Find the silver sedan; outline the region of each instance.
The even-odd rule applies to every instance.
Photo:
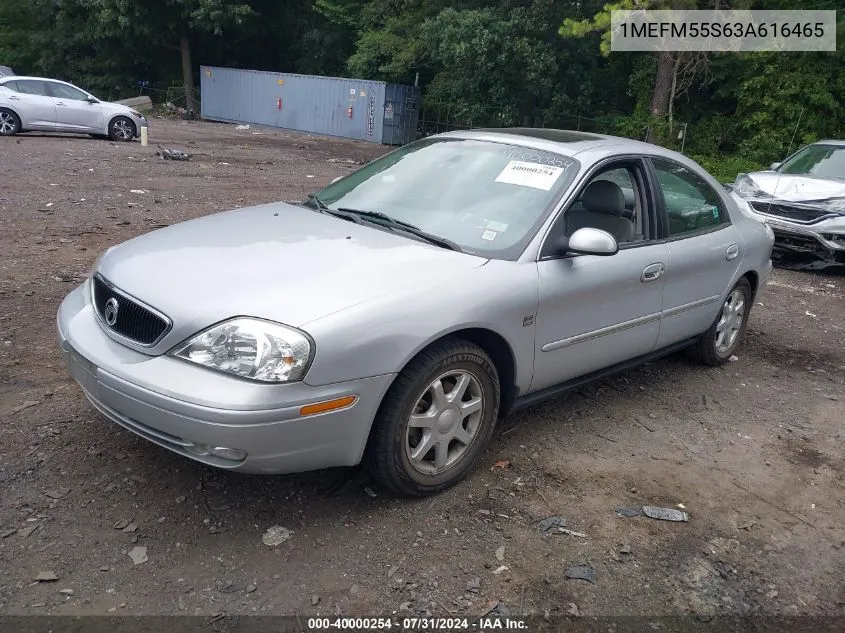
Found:
[[[71,371],[93,406],[114,422],[163,447],[212,466],[255,473],[282,473],[367,463],[375,477],[398,494],[421,495],[444,489],[464,477],[482,452],[500,416],[611,373],[683,348],[706,365],[724,364],[739,346],[753,304],[771,269],[772,230],[740,209],[718,182],[688,158],[653,145],[620,138],[556,130],[513,129],[447,133],[408,144],[333,183],[298,205],[274,203],[209,215],[140,236],[107,250],[95,265],[94,275],[65,298],[58,312],[59,343]]]
[[[101,101],[89,93],[71,84],[53,79],[10,75],[0,78],[0,135],[11,135],[28,131],[39,131],[90,134],[96,136],[106,136],[116,141],[130,141],[140,135],[142,128],[148,127],[147,119],[140,113],[124,105]]]

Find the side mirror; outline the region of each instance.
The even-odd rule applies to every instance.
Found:
[[[566,250],[574,253],[604,256],[610,256],[618,253],[618,244],[614,237],[606,231],[589,227],[584,227],[575,231],[568,239]]]
[[[89,96],[84,100],[90,104],[95,104],[100,102],[96,99],[96,98],[92,96]]]
[[[778,162],[776,162],[771,164],[769,169],[773,171],[775,171],[780,167],[782,163]]]

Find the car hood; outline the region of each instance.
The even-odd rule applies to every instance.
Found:
[[[797,202],[823,201],[833,198],[845,198],[845,182],[799,175],[780,174],[774,171],[761,171],[747,174],[762,191],[775,199],[784,201]],[[841,210],[845,211],[845,204]]]
[[[98,263],[97,271],[119,289],[166,314],[173,322],[173,330],[162,343],[173,344],[209,325],[237,315],[256,316],[298,327],[308,322],[390,292],[411,286],[428,284],[459,271],[484,265],[488,259],[445,249],[409,238],[405,235],[357,224],[286,203],[274,203],[214,214],[147,233],[108,250]]]

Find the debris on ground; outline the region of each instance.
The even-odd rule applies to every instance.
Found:
[[[495,556],[498,561],[500,561],[504,560],[505,552],[505,547],[504,545],[499,547],[495,550]]]
[[[293,535],[292,531],[284,527],[276,525],[267,529],[262,538],[263,544],[273,547],[277,546],[291,539]]]
[[[57,500],[63,497],[70,490],[68,489],[58,490],[54,490],[46,490],[43,494],[47,497],[51,499]]]
[[[56,581],[60,578],[54,571],[50,570],[51,571],[40,571],[34,578],[35,581],[40,582],[49,582]]]
[[[0,538],[6,538],[13,535],[19,531],[16,529],[10,529],[0,533]]]
[[[130,193],[137,194],[143,194],[148,193],[144,190],[140,189],[134,189],[130,190]]]
[[[502,565],[498,567],[492,572],[494,575],[498,575],[505,571],[506,571],[510,568],[506,567],[508,566]]]
[[[577,604],[570,602],[569,604],[568,602],[567,614],[570,615],[577,617],[579,616],[579,609],[577,605]]]
[[[363,491],[371,498],[376,498],[377,494],[371,487],[367,486],[363,486]]]
[[[124,533],[132,533],[136,532],[138,527],[136,523],[132,522],[125,526],[121,531]]]
[[[143,546],[137,546],[128,552],[128,555],[131,559],[135,565],[139,565],[143,563],[148,561],[147,551],[147,547]]]
[[[565,528],[558,528],[556,533],[565,534],[577,537],[584,538],[588,538],[588,535]]]
[[[554,515],[541,520],[537,524],[537,528],[539,532],[547,532],[566,527],[566,519],[559,515]]]
[[[171,160],[186,161],[190,159],[190,154],[180,150],[164,148],[157,146],[157,155],[166,160]]]
[[[565,577],[568,579],[575,579],[588,581],[592,584],[596,584],[597,579],[596,570],[588,565],[577,565],[569,567],[565,571]]]
[[[643,506],[642,511],[644,515],[654,519],[679,522],[685,522],[689,521],[689,515],[685,512],[672,508],[664,508],[649,506]]]
[[[59,592],[61,594],[69,597],[74,595],[75,591],[70,588],[60,589]]]
[[[311,604],[312,606],[316,606],[320,603],[321,599],[319,595],[315,594],[311,596]]]
[[[122,530],[126,528],[130,523],[132,519],[121,519],[114,523],[112,527],[117,530]]]
[[[467,581],[466,586],[467,591],[475,593],[479,592],[480,586],[480,577],[473,577]]]
[[[257,590],[257,586],[253,584],[248,584],[245,589],[245,593],[249,594],[254,592]]]
[[[22,404],[15,407],[11,410],[11,414],[16,414],[28,408],[41,404],[41,401],[27,400],[22,403]]]
[[[18,535],[22,538],[27,538],[40,527],[39,523],[34,525],[17,530]]]
[[[618,516],[625,518],[629,518],[643,515],[642,514],[642,506],[637,506],[635,507],[619,507],[615,508],[615,511]]]
[[[493,467],[492,465],[491,470],[498,469],[505,470],[509,468],[511,464],[510,460],[506,459],[501,459],[494,462]]]
[[[238,125],[233,129],[238,130],[248,130],[250,129],[250,125],[246,124],[240,124],[242,125]]]
[[[629,542],[624,544],[622,544],[619,550],[620,555],[621,554],[628,555],[632,554],[632,547]]]

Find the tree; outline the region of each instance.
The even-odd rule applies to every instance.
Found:
[[[87,0],[101,30],[101,39],[118,38],[123,39],[126,48],[164,48],[179,51],[187,111],[195,113],[196,109],[191,43],[192,38],[200,34],[210,34],[220,37],[228,27],[240,25],[245,19],[254,14],[250,4],[220,0],[146,0],[139,2],[132,0]]]

